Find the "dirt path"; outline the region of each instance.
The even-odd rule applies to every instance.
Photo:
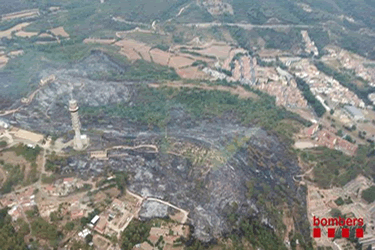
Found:
[[[0,117],[3,116],[9,115],[10,114],[15,113],[19,111],[23,105],[22,105],[16,109],[4,111],[0,111]],[[28,105],[32,102],[32,101],[35,96],[40,90],[39,86],[38,89],[31,93],[27,99],[26,97],[27,101],[26,103],[23,104]]]
[[[20,110],[20,106],[19,108],[11,110],[4,111],[0,111],[0,117],[3,116],[5,116],[19,111]]]
[[[0,185],[1,188],[5,182],[6,182],[7,178],[6,174],[2,166],[0,166],[0,175],[2,178],[3,179]]]
[[[240,99],[241,98],[246,99],[250,98],[257,99],[260,97],[258,95],[252,92],[246,90],[241,86],[233,87],[217,85],[215,86],[210,86],[206,84],[201,84],[197,85],[193,84],[185,84],[178,82],[170,82],[172,83],[162,84],[148,84],[149,87],[155,88],[159,88],[165,86],[175,88],[179,88],[183,87],[188,88],[195,88],[207,90],[214,90],[225,91],[229,92],[234,95],[238,95]]]
[[[129,149],[131,150],[143,148],[151,148],[155,150],[155,151],[151,152],[153,153],[157,153],[159,152],[157,147],[154,145],[139,145],[137,146],[132,147],[130,146],[115,146],[105,149],[106,154],[108,154],[108,150],[119,149]]]
[[[274,28],[303,28],[305,29],[310,28],[315,26],[307,25],[303,25],[283,24],[279,24],[271,25],[273,24],[265,25],[256,25],[252,24],[236,23],[219,23],[213,22],[211,23],[192,23],[184,24],[184,26],[192,27],[205,28],[213,27],[228,26],[234,26],[249,30],[255,28],[271,29]]]
[[[176,16],[177,17],[181,15],[184,10],[190,6],[190,4],[189,4],[186,6],[181,8],[179,12]]]

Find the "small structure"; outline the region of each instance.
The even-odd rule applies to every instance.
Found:
[[[89,229],[85,228],[87,229],[85,229],[77,234],[82,238],[87,238],[85,237],[91,233]]]
[[[361,110],[353,106],[347,105],[343,108],[349,113],[350,117],[351,116],[357,121],[364,120],[364,116]]]
[[[5,128],[3,129],[8,129],[10,126],[8,122],[4,119],[0,119],[0,127]]]
[[[316,123],[314,124],[308,128],[307,128],[305,132],[306,134],[306,136],[311,137],[319,130],[319,124]]]
[[[338,150],[342,151],[347,154],[353,156],[356,152],[358,148],[359,147],[355,144],[353,144],[346,140],[341,138],[340,137],[337,141],[336,146],[335,144],[335,149]]]
[[[103,234],[107,224],[107,220],[105,218],[101,217],[97,223],[96,227],[95,225],[95,230],[100,233]]]
[[[108,159],[108,155],[106,150],[102,150],[104,151],[92,151],[90,152],[90,156],[91,158],[102,159]]]
[[[138,244],[132,249],[147,250],[152,250],[155,248],[153,247],[147,242],[143,242],[142,244]]]
[[[15,137],[22,139],[31,141],[35,143],[41,143],[43,140],[45,135],[39,134],[25,130],[17,128],[13,128],[11,131],[11,133],[13,133]]]
[[[29,102],[29,99],[24,97],[24,98],[21,99],[21,103],[26,104],[30,103]]]
[[[93,219],[91,220],[91,224],[94,225],[97,223],[100,218],[98,215],[95,215]]]
[[[329,130],[324,129],[324,130],[319,131],[317,136],[318,144],[319,144],[328,148],[333,149],[334,149],[337,140],[337,136],[328,131]]]
[[[56,76],[55,75],[51,75],[45,78],[41,79],[39,85],[42,86],[43,86],[52,82],[56,80]]]

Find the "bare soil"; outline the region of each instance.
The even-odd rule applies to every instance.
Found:
[[[65,38],[69,37],[69,34],[64,30],[63,26],[61,26],[50,30],[54,35],[59,36],[59,35],[63,37],[67,37]]]

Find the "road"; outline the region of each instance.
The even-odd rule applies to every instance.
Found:
[[[191,5],[192,4],[188,4],[187,6],[181,8],[179,12],[176,16],[177,17],[181,15],[183,11]]]
[[[19,108],[11,110],[4,111],[0,111],[1,113],[0,112],[0,117],[3,116],[5,116],[19,111],[20,110],[20,106]]]
[[[261,28],[267,29],[268,28],[303,28],[305,29],[314,27],[316,27],[312,25],[308,25],[286,24],[266,24],[260,25],[244,23],[227,23],[213,22],[210,22],[206,23],[191,23],[181,24],[184,26],[190,27],[207,28],[211,27],[230,26],[234,26],[239,27],[244,29]],[[137,22],[129,21],[124,19],[120,17],[112,17],[113,21],[121,22],[134,25],[145,25],[149,26],[150,24],[149,23]],[[177,17],[182,14],[182,13],[186,8],[190,6],[190,4],[186,6],[181,8],[176,16]]]
[[[225,23],[212,22],[208,23],[192,23],[184,24],[184,26],[191,27],[205,28],[214,27],[229,26],[234,27],[238,27],[249,30],[256,28],[270,29],[275,28],[303,28],[305,29],[314,27],[315,26],[307,25],[303,25],[283,24],[271,24],[257,25],[253,24],[235,23]]]
[[[105,149],[106,154],[108,155],[108,151],[110,150],[119,149],[128,149],[132,150],[142,148],[151,148],[155,150],[156,151],[148,152],[149,153],[157,153],[159,152],[157,147],[154,145],[140,145],[136,146],[115,146]]]

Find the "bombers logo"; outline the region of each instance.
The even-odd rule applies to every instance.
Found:
[[[350,229],[348,228],[342,228],[342,227],[346,226],[351,227],[355,226],[360,227],[356,229],[356,237],[358,238],[362,238],[363,236],[363,229],[362,227],[364,224],[363,218],[344,218],[340,217],[336,218],[321,218],[321,219],[314,216],[313,219],[313,227],[314,225],[313,233],[313,237],[316,238],[320,238],[321,236],[321,229],[319,226],[323,227],[330,226],[327,231],[328,233],[328,237],[330,238],[334,238],[336,233],[336,228],[334,227],[341,227],[341,232],[343,238],[349,238],[350,234]]]

